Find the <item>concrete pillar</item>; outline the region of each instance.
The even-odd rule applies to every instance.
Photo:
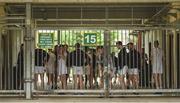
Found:
[[[32,57],[31,59],[32,54],[31,56],[32,51],[31,46],[32,39],[31,28],[31,5],[32,4],[28,3],[26,5],[26,28],[24,40],[25,48],[24,46],[25,55],[24,53],[25,58],[24,56],[25,64],[24,63],[25,70],[25,83],[26,99],[31,99],[32,97],[32,67],[31,63]]]

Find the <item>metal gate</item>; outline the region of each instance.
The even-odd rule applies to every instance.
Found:
[[[2,30],[0,34],[0,55],[0,96],[24,96],[24,58],[23,42],[24,30],[20,28],[4,28],[0,29]]]
[[[72,28],[54,29],[42,28],[34,30],[35,38],[35,42],[33,55],[34,64],[31,66],[34,67],[32,71],[33,75],[33,92],[35,97],[40,96],[65,96],[75,97],[79,96],[86,97],[106,97],[129,96],[153,96],[158,95],[162,96],[169,95],[178,95],[179,91],[178,85],[179,77],[178,66],[178,42],[177,35],[179,35],[174,28],[156,27],[124,27],[120,28],[81,28]],[[124,54],[120,54],[120,50],[124,50]],[[161,65],[158,69],[153,65]],[[156,63],[154,58],[159,59]],[[158,49],[157,48],[153,45],[158,45]]]

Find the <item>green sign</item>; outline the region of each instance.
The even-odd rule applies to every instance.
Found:
[[[97,42],[97,34],[95,33],[85,33],[84,36],[84,44],[96,44]]]
[[[39,40],[38,41],[38,46],[41,48],[52,48],[54,43],[54,39],[53,36],[54,38],[54,33],[40,33],[38,34],[39,38],[38,36]]]

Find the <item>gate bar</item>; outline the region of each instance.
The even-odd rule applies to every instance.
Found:
[[[66,25],[59,27],[37,27],[33,30],[49,29],[54,30],[64,29],[68,30],[69,28],[69,30],[73,29],[82,30],[90,30],[95,29],[95,30],[99,29],[112,30],[121,29],[125,29],[140,30],[158,30],[156,29],[165,30],[174,30],[175,28],[171,26],[161,27],[144,27],[134,26],[130,25],[132,26],[124,25],[125,26],[121,25],[113,25],[116,27],[110,27],[101,25],[101,26],[96,25],[92,25],[92,27],[87,27],[89,26],[82,27],[77,24],[76,23],[76,27],[71,26],[73,25],[68,25],[64,26]]]
[[[124,90],[110,90],[110,93],[135,93],[133,92],[138,93],[154,93],[158,92],[165,93],[179,93],[180,91],[180,89],[148,89],[150,90],[146,89],[132,89],[126,90],[128,89]]]

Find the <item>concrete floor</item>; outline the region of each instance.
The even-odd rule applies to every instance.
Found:
[[[97,102],[102,103],[130,103],[128,102],[133,103],[154,103],[158,102],[165,103],[180,103],[180,98],[178,97],[152,97],[154,98],[149,97],[143,98],[144,97],[139,98],[135,97],[137,98],[42,98],[30,100],[26,100],[21,98],[0,98],[0,103],[99,103]]]

